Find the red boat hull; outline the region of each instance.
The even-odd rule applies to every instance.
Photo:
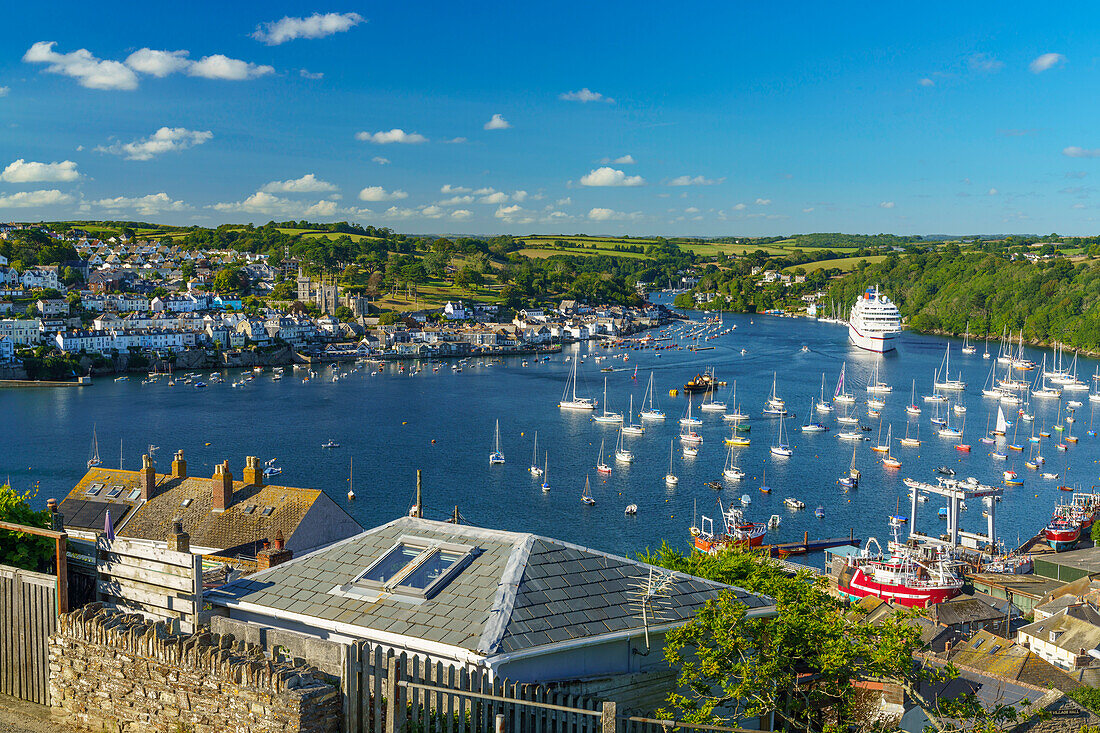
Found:
[[[838,588],[841,593],[846,594],[853,600],[869,596],[875,596],[883,600],[908,607],[921,608],[951,599],[960,592],[962,586],[950,586],[919,588],[911,588],[899,585],[877,583],[866,576],[861,569],[856,569],[846,584],[842,578]]]

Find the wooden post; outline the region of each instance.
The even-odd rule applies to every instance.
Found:
[[[617,720],[616,703],[613,701],[603,701],[601,708],[601,733],[617,733]]]
[[[499,713],[495,715],[494,726],[494,733],[505,733],[505,717],[503,713]]]
[[[56,538],[56,561],[57,583],[57,610],[58,614],[68,613],[69,608],[69,604],[67,584],[67,534],[63,532]]]
[[[388,661],[387,680],[387,702],[386,729],[387,733],[396,733],[404,729],[404,719],[399,725],[398,720],[399,679],[400,675],[397,657],[390,657]],[[404,710],[400,710],[400,715],[404,717]]]

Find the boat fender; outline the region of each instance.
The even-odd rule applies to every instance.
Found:
[[[433,439],[431,440],[431,444],[435,444],[437,440]]]

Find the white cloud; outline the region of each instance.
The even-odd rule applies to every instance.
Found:
[[[121,62],[110,60],[100,60],[85,48],[64,54],[57,53],[53,49],[57,42],[37,42],[30,47],[23,57],[25,63],[45,63],[47,72],[68,76],[77,80],[80,85],[87,88],[105,90],[132,90],[138,87],[138,78],[134,71]]]
[[[305,211],[305,217],[326,217],[333,216],[337,211],[337,202],[330,200],[320,200],[307,208]]]
[[[755,204],[764,206],[769,205],[772,203],[771,199],[759,198],[755,199]]]
[[[998,195],[999,191],[995,188],[990,188],[988,192],[988,196],[993,196]]]
[[[573,203],[571,197],[566,197],[561,199],[557,200],[555,205],[559,207],[568,206]]]
[[[101,199],[91,203],[95,206],[112,210],[132,210],[143,216],[153,215],[167,211],[183,211],[191,208],[182,201],[174,200],[165,193],[161,192],[138,197],[126,197],[122,196],[111,198]]]
[[[559,99],[566,101],[575,101],[583,103],[594,102],[602,102],[614,104],[615,100],[598,92],[594,92],[586,87],[579,90],[563,93],[559,95]]]
[[[257,191],[242,202],[220,203],[214,204],[211,208],[221,212],[250,213],[268,215],[299,216],[332,216],[338,212],[336,201],[323,199],[311,204],[291,200],[262,191]]]
[[[636,163],[636,160],[630,154],[626,154],[615,159],[611,161],[613,164],[626,165],[631,165]]]
[[[377,202],[402,199],[408,198],[408,194],[404,191],[398,190],[387,192],[382,186],[369,186],[364,188],[359,192],[358,197],[361,201]]]
[[[238,81],[254,78],[274,73],[274,67],[267,65],[259,65],[241,60],[230,58],[222,54],[213,54],[191,64],[187,70],[188,75],[210,79]]]
[[[443,206],[451,206],[469,204],[475,201],[474,197],[469,195],[457,195],[450,198],[437,202],[438,205]]]
[[[1095,158],[1100,157],[1100,149],[1088,149],[1076,146],[1071,146],[1063,149],[1063,155],[1075,158]]]
[[[474,190],[472,193],[476,196],[479,196],[491,194],[496,192],[495,188],[489,187],[485,187]]]
[[[369,142],[377,144],[388,144],[392,143],[407,144],[415,144],[427,142],[427,138],[417,133],[407,133],[403,130],[399,128],[395,128],[388,131],[371,132],[363,131],[356,133],[355,138],[360,141]]]
[[[933,79],[926,77],[919,79],[918,83],[920,86],[927,87],[932,87],[936,85]]]
[[[628,176],[622,171],[605,166],[591,171],[580,179],[580,184],[586,186],[640,186],[646,184],[642,176]]]
[[[0,97],[4,97],[8,95],[10,91],[10,87],[6,86],[0,86]]]
[[[668,183],[669,186],[703,186],[716,185],[725,180],[724,178],[714,179],[708,179],[701,175],[693,176],[683,175],[672,179]]]
[[[24,208],[68,204],[74,200],[72,196],[55,189],[49,190],[40,190],[25,192],[20,192],[0,197],[0,208]]]
[[[895,203],[892,201],[882,201],[879,205],[880,208],[888,209],[892,209],[895,207]]]
[[[507,223],[512,223],[525,224],[532,223],[536,220],[530,213],[517,204],[509,206],[500,206],[494,214],[494,217],[498,218]]]
[[[642,217],[641,212],[626,213],[607,208],[596,207],[591,209],[587,215],[590,220],[595,221],[603,221],[632,219],[638,219]]]
[[[373,162],[379,165],[386,165],[390,164],[390,160],[386,158],[380,156],[376,156],[372,158],[372,162]]]
[[[501,114],[497,113],[492,115],[491,119],[484,125],[484,130],[494,130],[507,129],[511,127],[511,124],[504,119]]]
[[[472,190],[463,186],[457,186],[450,184],[444,184],[439,191],[444,194],[459,194],[468,193]]]
[[[699,209],[695,207],[689,207],[684,210],[685,212],[690,214],[699,213]]]
[[[988,73],[996,72],[1003,68],[1004,63],[983,53],[979,53],[971,56],[968,60],[968,64],[971,70],[979,72]]]
[[[311,72],[303,68],[299,70],[299,75],[303,78],[313,80],[319,80],[324,78],[324,72]]]
[[[0,180],[11,183],[56,182],[66,182],[78,180],[80,176],[75,162],[67,160],[53,163],[42,163],[17,159],[8,165],[0,175]]]
[[[451,212],[451,218],[455,220],[466,220],[472,217],[474,213],[469,210],[463,209],[458,209]]]
[[[438,206],[434,205],[428,205],[420,209],[421,215],[430,218],[440,218],[447,214],[447,211]]]
[[[1065,63],[1066,57],[1059,53],[1045,53],[1034,59],[1029,65],[1030,72],[1037,74]]]
[[[528,192],[524,190],[518,190],[512,193],[513,200],[520,202],[525,201],[528,197]]]
[[[284,17],[278,21],[261,23],[251,37],[268,45],[277,45],[300,38],[313,39],[322,38],[340,32],[344,32],[365,21],[358,13],[351,12],[347,13],[316,13],[308,17]]]
[[[442,141],[446,144],[462,144],[468,142],[468,139],[465,137],[456,137]]]
[[[261,190],[265,192],[276,193],[296,193],[337,191],[338,187],[331,183],[317,178],[314,173],[304,174],[301,178],[282,181],[272,181],[264,185]]]
[[[213,54],[196,61],[190,60],[188,50],[167,51],[143,48],[130,54],[124,62],[98,59],[87,48],[64,54],[53,51],[56,42],[36,42],[24,55],[23,62],[48,64],[46,71],[71,77],[87,88],[132,90],[137,88],[139,79],[137,72],[161,78],[177,73],[186,73],[191,76],[225,80],[244,80],[275,73],[273,67],[230,58],[222,54]]]
[[[808,208],[803,208],[802,211],[804,213],[810,213],[814,211],[814,207],[806,207]]]
[[[184,150],[205,143],[214,137],[210,131],[196,131],[183,128],[170,128],[165,126],[159,129],[148,138],[140,139],[127,143],[115,143],[109,146],[97,146],[96,151],[119,155],[123,155],[129,160],[149,160],[155,156],[168,152]]]
[[[741,211],[746,209],[747,205],[743,203],[737,203],[731,208],[736,211]]]
[[[509,199],[508,195],[502,192],[495,192],[480,198],[478,202],[484,204],[501,204],[507,202]]]
[[[127,56],[125,64],[133,70],[160,78],[186,70],[193,62],[188,58],[189,52],[185,50],[169,51],[155,50],[147,48],[143,48]]]

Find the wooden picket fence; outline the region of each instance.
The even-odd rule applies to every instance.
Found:
[[[57,630],[57,580],[55,576],[0,565],[0,693],[43,705],[49,704],[48,676],[48,637]]]
[[[361,642],[350,646],[344,675],[346,732],[353,733],[551,733],[664,733],[672,729],[712,731],[731,733],[758,733],[730,727],[689,724],[628,714],[619,710],[615,702],[566,694],[544,686],[490,677],[487,671],[457,667],[423,656],[404,654],[397,655]]]

